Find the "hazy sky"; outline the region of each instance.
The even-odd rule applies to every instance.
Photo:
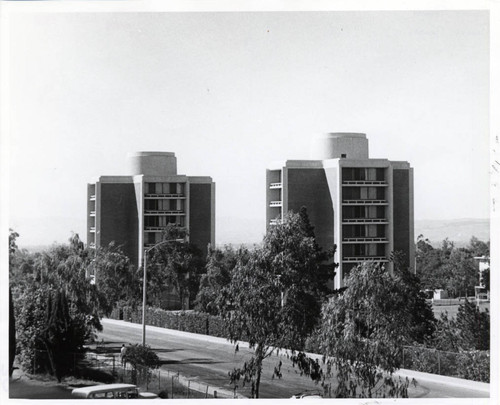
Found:
[[[274,160],[308,158],[310,137],[323,132],[365,132],[370,142],[370,157],[409,161],[414,169],[415,219],[489,218],[489,16],[487,11],[399,11],[329,12],[123,13],[23,13],[10,16],[10,100],[10,138],[2,142],[10,147],[9,225],[22,234],[18,243],[27,245],[66,241],[73,230],[85,238],[86,216],[86,184],[97,175],[127,174],[127,152],[143,150],[175,151],[180,174],[212,176],[216,184],[217,241],[227,241],[228,235],[239,234],[258,241],[265,226],[265,168]]]

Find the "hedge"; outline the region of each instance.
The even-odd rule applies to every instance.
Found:
[[[223,320],[219,317],[206,314],[194,311],[169,311],[153,307],[146,307],[146,324],[148,325],[194,333],[208,335],[225,338],[228,336]],[[134,323],[142,323],[142,308],[135,308],[128,306],[114,308],[110,316],[111,319],[123,320]]]

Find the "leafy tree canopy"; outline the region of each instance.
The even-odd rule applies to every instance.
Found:
[[[229,284],[232,276],[232,273],[237,264],[238,260],[246,261],[245,256],[248,260],[249,253],[247,249],[242,247],[236,250],[229,246],[225,246],[224,249],[210,248],[209,246],[206,263],[206,273],[201,275],[199,292],[196,299],[196,309],[216,316],[219,312],[216,302],[222,288]]]
[[[31,253],[24,251],[15,250],[9,267],[10,283],[13,295],[13,304],[17,321],[17,347],[21,364],[31,371],[36,350],[67,350],[63,342],[73,342],[70,350],[76,350],[84,340],[93,339],[96,330],[101,330],[100,316],[108,313],[115,302],[129,293],[133,287],[131,282],[133,270],[129,265],[128,260],[120,251],[112,246],[95,251],[84,247],[76,233],[70,239],[68,245],[55,245],[43,252]],[[47,359],[47,371],[59,374],[57,355]],[[97,273],[97,283],[91,283],[90,273]]]
[[[194,301],[199,288],[200,278],[203,272],[205,264],[200,250],[195,246],[187,242],[188,233],[186,229],[174,224],[169,224],[163,232],[163,241],[165,242],[150,250],[148,254],[148,295],[152,301],[156,300],[157,305],[160,303],[162,293],[169,288],[174,287],[178,293],[184,309],[187,309],[185,303],[189,301]]]
[[[443,289],[447,291],[450,296],[471,296],[474,292],[474,287],[479,284],[479,275],[478,264],[473,258],[479,256],[489,256],[489,244],[472,237],[468,246],[464,248],[459,248],[455,247],[454,243],[445,238],[440,248],[433,248],[427,240],[421,234],[417,240],[416,251],[417,274],[420,278],[423,289]]]
[[[338,382],[334,392],[337,397],[356,397],[407,396],[408,381],[396,381],[390,377],[401,365],[403,345],[412,340],[415,326],[415,321],[412,311],[415,306],[408,303],[409,285],[396,273],[393,277],[380,265],[366,262],[352,270],[346,282],[347,288],[340,294],[334,296],[323,306],[322,317],[321,337],[323,353],[326,357],[328,367],[322,384],[334,369]]]
[[[264,239],[262,248],[258,248],[248,254],[238,256],[236,265],[228,285],[222,289],[217,302],[221,314],[227,322],[230,340],[236,343],[241,340],[248,341],[254,352],[252,358],[244,363],[243,367],[235,369],[231,374],[232,382],[243,379],[244,384],[251,383],[253,397],[258,397],[263,360],[281,348],[302,351],[306,338],[316,324],[320,312],[321,300],[326,294],[326,281],[334,276],[334,265],[330,265],[330,273],[326,272],[322,264],[327,257],[316,244],[305,214],[287,213],[280,224],[269,229]],[[280,377],[280,366],[278,362],[273,375]]]

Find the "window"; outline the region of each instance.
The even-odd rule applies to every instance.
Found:
[[[341,158],[347,158],[347,154],[343,153],[342,155],[341,153]]]

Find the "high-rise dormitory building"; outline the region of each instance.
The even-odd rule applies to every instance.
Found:
[[[413,170],[408,162],[369,158],[366,134],[354,133],[331,133],[315,137],[312,144],[310,160],[290,160],[274,163],[266,170],[266,224],[271,227],[288,211],[298,212],[302,206],[306,206],[311,223],[315,228],[316,241],[325,250],[337,245],[334,261],[339,264],[334,282],[336,288],[343,286],[343,280],[354,266],[363,261],[374,261],[382,263],[392,270],[391,256],[392,252],[401,252],[406,266],[414,270]]]
[[[88,186],[87,241],[90,247],[106,246],[112,241],[121,246],[125,254],[138,266],[142,265],[144,249],[148,248],[161,241],[162,232],[170,222],[186,228],[189,234],[189,242],[195,245],[206,254],[208,244],[215,244],[215,184],[210,176],[196,177],[177,174],[177,162],[174,152],[138,152],[129,155],[130,175],[122,176],[101,176]]]

